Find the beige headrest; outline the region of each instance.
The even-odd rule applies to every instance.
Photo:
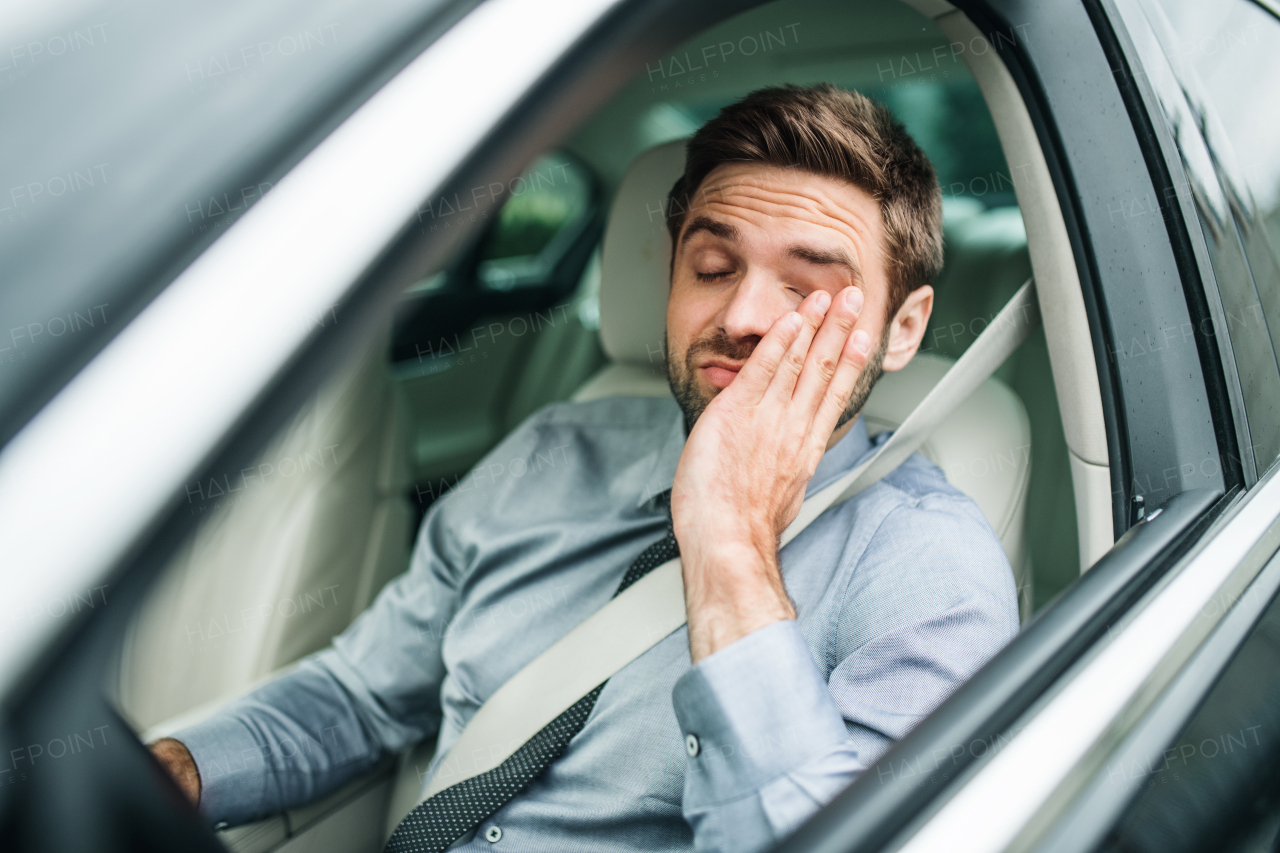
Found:
[[[683,172],[685,141],[677,140],[653,147],[637,156],[622,179],[610,210],[603,241],[600,293],[600,332],[603,349],[613,362],[648,366],[662,363],[663,357],[661,350],[665,328],[665,313],[669,287],[670,243],[666,228],[665,215],[668,192]]]

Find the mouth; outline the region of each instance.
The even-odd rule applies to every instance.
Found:
[[[725,360],[712,360],[700,366],[699,369],[711,385],[717,389],[722,390],[728,386],[737,375],[742,366],[742,363],[736,363]]]

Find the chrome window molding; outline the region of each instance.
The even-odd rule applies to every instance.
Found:
[[[535,0],[487,0],[437,40],[328,136],[168,287],[0,451],[0,542],[4,542],[4,592],[20,613],[36,613],[45,603],[91,589],[122,559],[315,331],[304,319],[319,317],[338,303],[433,191],[440,187],[531,86],[619,0],[565,0],[552,11]],[[68,620],[39,617],[0,620],[0,690],[6,694]]]
[[[1220,677],[1225,677],[1239,655],[1245,654],[1255,630],[1274,602],[1280,583],[1280,555],[1272,557],[1146,714],[1125,736],[1122,742],[1108,756],[1105,770],[1097,773],[1036,846],[1041,853],[1089,853],[1126,820],[1125,814],[1142,800],[1167,758],[1167,750],[1200,714],[1202,701],[1212,702]]]
[[[1280,546],[1280,467],[1275,467],[1239,501],[1202,541],[1112,632],[1030,715],[1013,728],[1011,737],[896,849],[913,853],[941,849],[956,851],[1002,851],[1031,849],[1162,693]]]

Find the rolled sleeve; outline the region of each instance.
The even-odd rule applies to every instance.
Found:
[[[707,657],[678,680],[673,691],[674,708],[687,743],[696,738],[697,752],[688,762],[686,795],[695,805],[726,801],[747,795],[847,738],[846,727],[795,620],[785,620],[762,628]]]

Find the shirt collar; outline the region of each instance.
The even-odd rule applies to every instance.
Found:
[[[868,436],[864,419],[860,414],[847,432],[835,445],[827,450],[820,461],[806,489],[806,497],[830,484],[839,477],[851,470],[872,451],[873,446]]]
[[[868,436],[864,420],[860,415],[836,445],[825,452],[806,490],[806,496],[824,487],[859,463],[872,449],[872,444]],[[650,474],[637,502],[637,506],[641,506],[672,487],[677,466],[687,437],[685,429],[683,414],[677,407],[674,417],[660,446],[655,452]]]

